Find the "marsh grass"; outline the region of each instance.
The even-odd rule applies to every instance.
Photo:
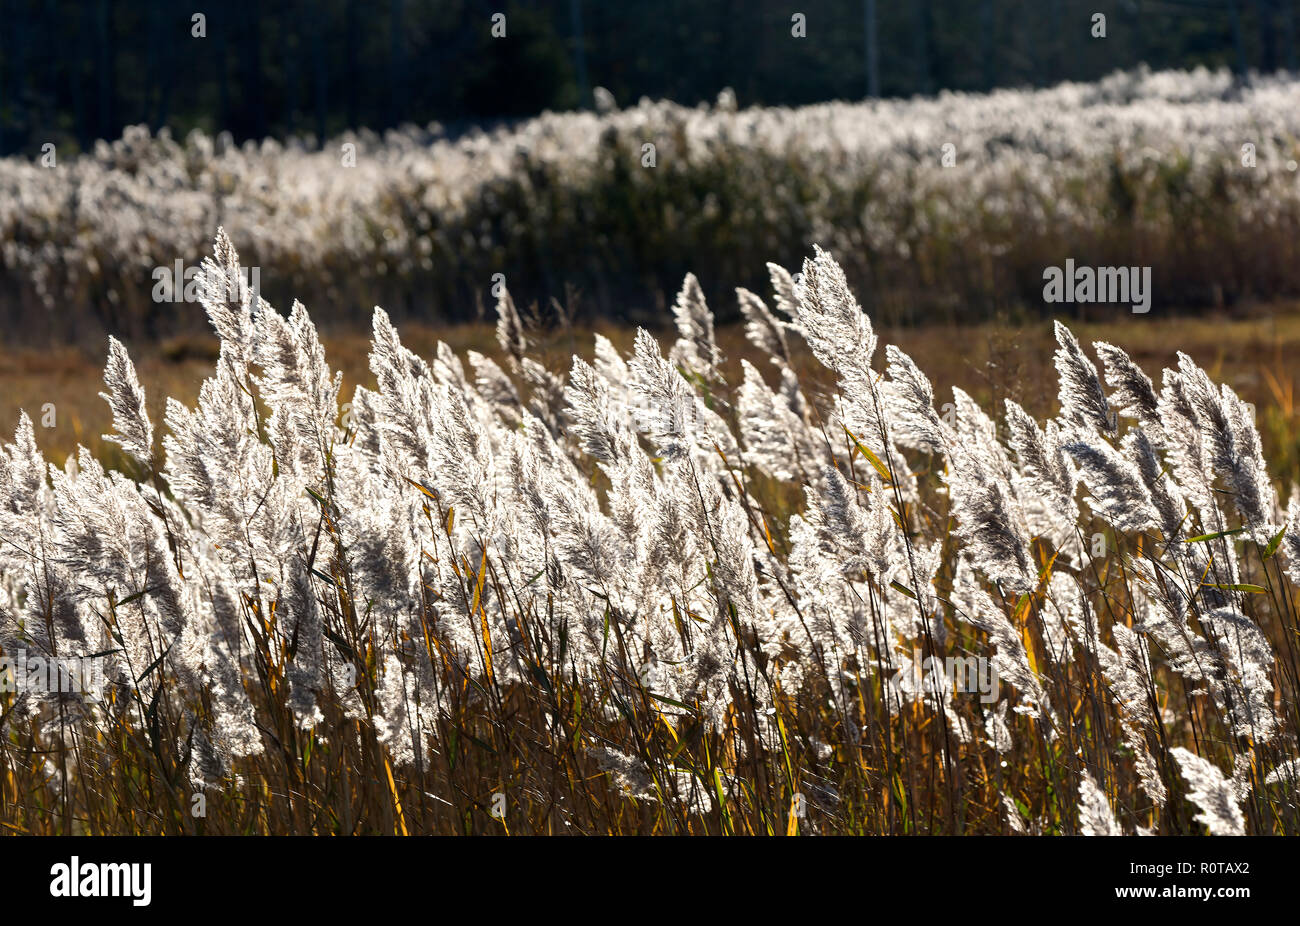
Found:
[[[495,356],[514,394],[468,351],[484,348],[481,327],[417,334],[405,347],[378,314],[367,382],[347,419],[307,316],[212,300],[208,307],[225,343],[197,410],[166,409],[172,442],[159,452],[126,353],[115,346],[108,379],[113,411],[113,465],[132,479],[111,481],[87,453],[69,471],[46,469],[24,421],[4,454],[4,646],[74,647],[107,653],[116,675],[103,703],[0,695],[0,824],[14,833],[930,834],[1231,831],[1300,834],[1295,796],[1298,672],[1294,513],[1252,495],[1247,423],[1232,425],[1236,466],[1198,487],[1181,439],[1195,432],[1210,446],[1237,406],[1207,393],[1186,421],[1162,406],[1159,469],[1133,488],[1123,467],[1100,479],[1083,454],[1130,453],[1120,438],[1155,426],[1124,420],[1117,433],[1081,428],[1076,395],[1056,404],[1051,332],[944,329],[904,333],[917,360],[1053,419],[1044,454],[1073,454],[1065,523],[1028,508],[1047,495],[1024,441],[955,396],[955,414],[896,404],[906,370],[892,351],[887,376],[870,366],[875,334],[822,251],[803,267],[810,284],[775,294],[794,314],[767,318],[789,343],[786,357],[713,322],[687,285],[676,312],[681,337],[666,361],[650,335],[605,329],[624,370],[583,331],[527,324],[503,297]],[[1276,475],[1295,467],[1295,423],[1285,357],[1291,324],[1236,326],[1240,344],[1270,337],[1278,349],[1235,357],[1223,330],[1144,322],[1074,330],[1129,346],[1134,359],[1169,357],[1179,329],[1214,374],[1263,372],[1265,434]],[[967,693],[891,686],[914,654],[993,657],[1003,679],[995,705]],[[744,357],[786,364],[799,387],[760,411]],[[644,428],[600,397],[647,389],[695,412],[652,406]],[[145,385],[213,370],[211,358],[143,362]],[[351,381],[364,381],[355,340],[327,342]],[[1180,517],[1127,526],[1163,492],[1176,500]],[[1025,557],[1022,570],[987,553],[993,543]],[[836,331],[857,333],[805,346],[798,333]],[[1194,390],[1197,368],[1182,364],[1176,382]],[[237,259],[219,238],[216,271]],[[454,357],[469,357],[476,376],[457,374]],[[763,444],[756,431],[773,428],[787,441]],[[1004,504],[979,508],[989,490]]]

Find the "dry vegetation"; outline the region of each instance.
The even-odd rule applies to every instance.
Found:
[[[1118,348],[1081,348],[1069,330],[954,329],[899,333],[915,358],[892,346],[875,362],[877,335],[825,251],[803,263],[803,284],[773,265],[771,301],[741,292],[746,329],[719,331],[692,277],[674,305],[678,337],[666,357],[650,333],[544,331],[501,296],[493,361],[478,327],[419,334],[405,344],[378,309],[364,374],[357,340],[322,345],[306,313],[223,296],[238,259],[222,236],[204,277],[204,302],[222,343],[218,358],[133,362],[113,343],[105,372],[116,473],[84,451],[68,467],[47,465],[27,418],[0,455],[0,644],[6,653],[95,654],[108,661],[104,697],[34,692],[0,695],[0,824],[19,833],[169,833],[1297,833],[1297,570],[1300,565],[1300,504],[1280,505],[1247,406],[1203,372],[1242,381],[1263,409],[1276,471],[1293,467],[1288,351],[1300,332],[1290,321],[1173,327],[1146,317],[1103,329],[1108,340],[1170,366],[1154,387]],[[1001,679],[990,701],[916,668],[923,656],[983,660]],[[81,395],[63,407],[52,437],[101,428]],[[932,393],[916,357],[947,382],[973,383],[992,417],[962,391]],[[141,382],[173,386],[184,400],[147,410]],[[326,362],[329,348],[350,382],[345,392]],[[68,359],[48,357],[52,384]],[[195,404],[192,376],[209,373]]]
[[[1236,305],[1256,299],[1300,298],[1300,173],[1300,80],[1270,76],[1244,86],[1227,73],[1132,71],[1092,83],[924,99],[740,109],[729,95],[710,108],[645,101],[625,110],[545,114],[508,128],[451,139],[419,130],[351,135],[324,141],[235,145],[197,132],[180,140],[136,126],[121,139],[51,167],[20,158],[0,159],[0,320],[13,338],[75,340],[98,348],[106,334],[132,339],[200,331],[201,319],[155,297],[154,271],[203,252],[212,229],[223,224],[275,303],[303,300],[321,323],[338,323],[352,306],[382,304],[401,325],[416,316],[467,319],[495,273],[504,273],[516,297],[565,299],[567,286],[583,293],[583,312],[627,318],[669,302],[686,271],[698,273],[714,301],[732,286],[762,287],[766,260],[795,264],[815,240],[838,255],[876,321],[981,320],[1000,310],[1030,311],[1041,304],[1042,270],[1071,258],[1083,265],[1149,265],[1158,307]]]

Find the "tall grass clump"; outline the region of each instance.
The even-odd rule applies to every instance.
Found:
[[[108,471],[85,449],[60,468],[44,460],[25,415],[0,457],[0,643],[4,653],[103,659],[103,693],[22,689],[0,695],[0,824],[21,833],[356,833],[929,834],[1298,833],[1295,583],[1300,577],[1300,499],[1281,506],[1248,407],[1184,356],[1155,383],[1117,345],[1095,343],[1095,356],[1058,325],[1059,415],[1041,424],[1011,401],[993,417],[959,389],[941,416],[928,377],[899,349],[883,349],[834,258],[819,248],[797,276],[769,264],[774,300],[739,290],[748,339],[766,361],[727,381],[709,307],[691,275],[673,305],[679,335],[667,352],[644,330],[627,356],[598,335],[593,358],[552,370],[532,357],[535,334],[504,291],[497,305],[502,362],[440,346],[428,359],[406,350],[384,311],[374,310],[371,365],[376,385],[343,395],[303,305],[282,316],[263,300],[227,287],[240,262],[223,231],[202,275],[202,299],[222,345],[194,409],[168,399],[158,433],[125,348],[111,340],[104,392],[129,472]],[[835,387],[819,391],[801,382],[794,356],[807,350],[831,372]],[[939,668],[958,662],[987,669],[993,684],[976,694]]]

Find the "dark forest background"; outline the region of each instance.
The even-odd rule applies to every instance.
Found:
[[[590,0],[236,0],[226,3],[184,0],[0,0],[0,153],[35,152],[45,141],[85,148],[98,138],[115,138],[130,124],[231,132],[236,140],[313,134],[318,139],[352,128],[440,122],[447,128],[592,105],[592,87],[605,86],[621,105],[645,96],[695,103],[733,87],[741,104],[780,104],[1048,84],[1069,79],[1088,80],[1144,62],[1153,68],[1209,66],[1267,71],[1296,68],[1295,5],[1291,0],[664,0],[656,2],[594,2]],[[1107,42],[1084,42],[1094,12],[1107,15]],[[510,42],[491,38],[491,16],[504,11]],[[807,41],[790,43],[791,16],[806,15]],[[206,16],[206,38],[191,38],[193,14]]]

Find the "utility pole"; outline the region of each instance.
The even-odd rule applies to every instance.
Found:
[[[864,0],[865,38],[866,89],[867,97],[876,98],[880,96],[878,50],[876,0]]]

